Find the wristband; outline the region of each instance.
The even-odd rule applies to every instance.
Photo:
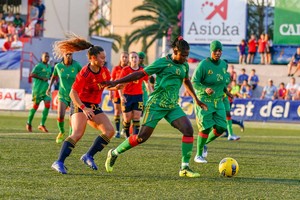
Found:
[[[86,107],[83,103],[81,106],[80,106],[81,111],[82,110]]]

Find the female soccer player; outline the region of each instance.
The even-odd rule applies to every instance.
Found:
[[[58,97],[57,120],[57,124],[59,131],[59,132],[56,138],[56,143],[60,143],[64,140],[65,136],[64,122],[65,112],[66,110],[70,105],[71,100],[69,95],[71,90],[72,84],[74,83],[76,75],[81,69],[82,68],[80,64],[76,61],[72,59],[72,53],[67,52],[67,53],[59,56],[63,56],[63,58],[61,62],[56,64],[54,70],[53,74],[51,78],[47,93],[50,97],[51,87],[55,80],[57,80],[57,76],[59,79],[59,88]],[[58,41],[54,44],[53,48],[56,49],[63,41]]]
[[[110,91],[110,99],[112,100],[114,107],[114,119],[116,130],[115,138],[120,138],[120,124],[121,106],[120,102],[121,104],[119,93],[116,89],[116,91]],[[118,66],[116,66],[112,69],[111,80],[113,81],[119,78],[122,68],[128,66],[129,58],[129,54],[126,52],[122,52],[120,56],[120,61]]]
[[[199,106],[195,105],[195,111],[197,123],[199,131],[197,143],[197,153],[194,161],[198,163],[208,163],[205,159],[205,151],[203,154],[203,149],[205,144],[212,141],[221,135],[225,131],[227,126],[226,119],[226,114],[224,105],[223,100],[224,92],[229,95],[230,95],[227,91],[226,85],[227,63],[223,60],[220,59],[222,54],[222,43],[216,40],[210,43],[211,57],[205,59],[201,61],[195,70],[192,78],[192,82],[195,89],[197,95],[199,99],[207,104],[209,110],[204,110]]]
[[[200,174],[192,171],[189,167],[189,161],[192,153],[193,143],[193,129],[191,123],[186,115],[178,104],[179,92],[182,82],[195,101],[201,108],[206,109],[206,105],[200,101],[196,96],[190,81],[189,78],[189,67],[186,61],[189,54],[189,45],[182,37],[178,37],[172,44],[173,54],[170,54],[165,57],[159,59],[145,68],[144,70],[135,72],[118,80],[107,83],[112,86],[122,83],[130,82],[136,80],[138,80],[147,75],[156,74],[156,82],[154,90],[146,104],[144,116],[143,124],[138,135],[132,135],[116,148],[109,150],[107,159],[105,165],[107,172],[112,172],[114,164],[119,154],[123,153],[128,150],[146,141],[152,134],[158,122],[164,117],[171,125],[179,130],[183,134],[182,141],[182,161],[181,168],[179,172],[179,176],[195,177],[199,177]]]
[[[143,82],[147,84],[147,87],[150,91],[150,86],[148,83],[148,76],[146,75],[140,79],[127,83],[123,89],[119,90],[121,100],[123,116],[123,130],[125,131],[126,137],[130,136],[129,130],[132,119],[133,123],[133,130],[134,128],[133,134],[138,134],[140,125],[140,120],[142,113],[144,103],[143,102],[143,93],[142,86]],[[139,66],[139,58],[137,52],[131,52],[129,55],[129,60],[130,66],[124,67],[121,72],[119,78],[122,78],[137,71],[142,71],[143,67]]]
[[[44,52],[41,58],[41,62],[36,65],[31,73],[31,76],[33,79],[32,95],[33,107],[30,111],[26,125],[26,128],[28,132],[32,132],[32,121],[41,101],[44,101],[44,105],[45,105],[44,109],[42,113],[42,117],[39,127],[38,125],[38,129],[44,132],[48,132],[48,131],[45,126],[45,122],[46,122],[50,107],[50,105],[51,97],[46,94],[46,91],[48,87],[48,80],[50,79],[51,73],[51,67],[48,63],[49,59],[49,54],[48,52]]]
[[[94,155],[99,152],[110,142],[110,138],[114,135],[114,129],[108,117],[103,112],[99,104],[101,100],[102,93],[105,85],[101,84],[102,82],[109,81],[111,77],[108,69],[104,66],[106,55],[104,49],[99,46],[94,46],[84,39],[74,35],[70,39],[63,41],[59,45],[55,47],[54,51],[57,55],[61,55],[78,51],[88,49],[87,55],[90,62],[85,66],[82,69],[77,75],[74,83],[71,89],[70,96],[72,101],[71,104],[71,117],[72,135],[66,138],[63,144],[57,161],[52,164],[52,168],[60,173],[65,174],[67,173],[64,163],[65,159],[70,155],[75,145],[81,138],[84,134],[87,122],[92,127],[102,132],[96,139],[88,151],[80,158],[84,163],[94,170],[98,169],[94,161]]]

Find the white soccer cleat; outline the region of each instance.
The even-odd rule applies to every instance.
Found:
[[[203,163],[204,164],[208,162],[205,160],[206,159],[201,156],[195,156],[194,161],[197,163]]]
[[[240,137],[235,135],[231,135],[233,136],[228,136],[228,140],[231,141],[236,141],[240,139]]]

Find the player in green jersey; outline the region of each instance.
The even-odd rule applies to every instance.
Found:
[[[207,104],[209,110],[203,110],[200,106],[195,105],[195,111],[197,124],[199,131],[197,142],[197,153],[194,161],[198,163],[206,163],[203,153],[203,149],[206,144],[214,140],[218,137],[223,134],[227,127],[226,118],[226,114],[224,105],[223,101],[224,93],[225,91],[228,95],[232,95],[227,91],[226,79],[227,69],[227,63],[223,60],[220,59],[222,52],[222,43],[216,40],[212,41],[210,45],[211,57],[205,59],[201,61],[195,70],[192,78],[192,82],[194,87],[196,91],[197,97],[203,102]]]
[[[189,162],[191,157],[194,139],[193,136],[193,129],[190,121],[178,103],[179,95],[179,91],[182,84],[186,87],[198,106],[205,110],[207,109],[206,105],[199,100],[196,95],[189,79],[189,67],[186,61],[189,54],[189,44],[180,36],[172,43],[173,53],[157,60],[145,68],[141,71],[135,72],[118,80],[109,82],[108,85],[114,86],[121,83],[129,82],[140,79],[147,74],[148,75],[156,74],[156,82],[154,90],[150,96],[145,106],[143,123],[138,135],[132,135],[122,143],[115,149],[111,149],[108,153],[108,156],[105,165],[107,172],[112,172],[114,164],[119,154],[123,153],[128,150],[148,140],[160,120],[164,118],[175,128],[179,130],[183,134],[182,141],[182,159],[181,168],[179,172],[179,176],[194,177],[199,177],[200,174],[192,171],[189,167]]]
[[[49,54],[48,52],[44,52],[41,58],[41,62],[36,65],[32,71],[30,75],[33,78],[32,95],[33,106],[29,113],[28,119],[26,125],[26,127],[27,131],[32,132],[32,121],[41,101],[44,101],[44,105],[45,105],[44,109],[42,113],[42,117],[39,127],[38,125],[38,129],[44,132],[48,132],[48,131],[45,126],[45,122],[47,118],[49,112],[50,106],[51,97],[46,94],[46,91],[48,87],[48,80],[50,79],[51,73],[51,66],[48,64],[49,60]]]
[[[63,55],[63,57],[62,61],[56,64],[54,68],[53,74],[51,78],[47,93],[50,97],[51,89],[51,87],[54,82],[57,78],[58,76],[59,80],[58,105],[57,112],[57,124],[59,131],[59,132],[56,138],[56,143],[61,143],[64,139],[65,137],[64,120],[66,109],[70,106],[71,100],[69,95],[71,90],[72,85],[74,82],[77,74],[81,69],[82,68],[80,64],[72,58],[72,53],[67,53]],[[59,41],[55,43],[53,48],[56,48],[60,41]]]

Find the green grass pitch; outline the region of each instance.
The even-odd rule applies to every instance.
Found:
[[[191,168],[201,174],[201,178],[182,178],[178,176],[181,157],[181,134],[164,121],[160,122],[152,136],[146,143],[123,154],[117,160],[112,173],[107,173],[104,166],[107,151],[121,143],[124,139],[112,139],[111,143],[100,153],[96,153],[95,160],[99,168],[98,171],[94,171],[84,165],[79,159],[87,150],[97,135],[95,130],[88,128],[84,136],[65,163],[68,169],[68,175],[62,175],[52,170],[51,165],[57,158],[60,148],[55,142],[57,131],[55,115],[51,114],[46,123],[50,133],[41,133],[36,129],[40,119],[40,113],[37,114],[33,122],[34,133],[26,133],[25,126],[27,113],[19,112],[2,112],[0,114],[0,199],[300,199],[300,125],[294,124],[281,124],[257,122],[253,123],[246,122],[246,129],[245,133],[240,133],[238,127],[234,126],[235,133],[241,137],[241,141],[228,141],[224,138],[220,138],[208,145],[208,164],[198,164],[191,160]],[[218,171],[219,161],[225,157],[232,157],[236,159],[240,168],[237,176],[230,178],[220,177]],[[196,138],[192,158],[194,158],[196,150]],[[198,133],[195,125],[195,137]]]

